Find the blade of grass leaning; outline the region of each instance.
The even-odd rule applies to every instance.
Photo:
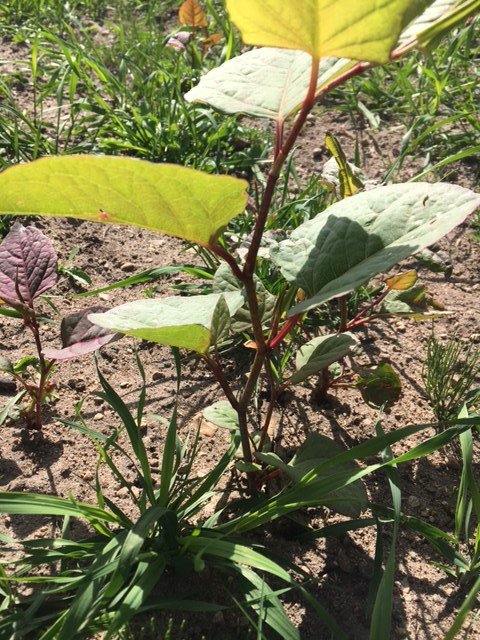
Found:
[[[325,626],[329,629],[332,638],[336,640],[349,640],[348,636],[344,633],[337,623],[325,607],[324,607],[310,594],[306,588],[300,586],[299,589],[304,598],[315,611]]]
[[[142,472],[140,478],[149,500],[153,505],[155,502],[155,496],[151,471],[144,443],[140,431],[136,422],[126,405],[121,398],[111,386],[102,374],[98,365],[98,358],[96,360],[97,373],[106,398],[109,403],[121,419],[126,429],[134,452],[139,462]]]
[[[478,156],[480,153],[480,145],[473,147],[469,148],[450,156],[440,161],[431,167],[417,175],[413,178],[408,181],[410,182],[415,182],[422,179],[429,174],[443,167],[472,156]]]
[[[166,509],[158,505],[154,505],[145,512],[140,517],[128,533],[126,537],[119,555],[118,567],[111,579],[105,594],[105,598],[112,598],[126,582],[139,554],[146,542],[152,528],[161,518],[165,514]]]
[[[16,404],[22,400],[26,393],[26,391],[22,390],[12,398],[8,400],[3,408],[0,412],[0,428],[8,417],[11,410]]]
[[[69,608],[56,640],[69,640],[76,637],[76,634],[88,627],[102,605],[104,592],[108,583],[107,577],[114,574],[118,566],[118,558],[125,536],[124,532],[110,541],[94,561],[82,579],[77,592]]]
[[[257,631],[257,638],[261,638],[265,637],[262,631],[262,627],[263,623],[268,625],[278,634],[280,638],[287,640],[300,640],[300,633],[292,623],[288,617],[279,599],[265,581],[256,573],[250,569],[237,564],[234,569],[239,576],[234,583],[239,586],[246,601],[257,600],[256,604],[249,605],[258,613],[258,622],[255,626]]]
[[[292,579],[288,572],[281,567],[276,563],[267,558],[263,555],[243,545],[216,537],[208,537],[200,535],[184,536],[181,540],[184,551],[197,554],[199,557],[204,556],[211,556],[219,558],[223,558],[239,564],[244,564],[252,568],[267,572],[291,584]]]
[[[369,640],[383,640],[391,635],[391,622],[393,598],[393,588],[395,569],[395,563],[396,547],[399,531],[401,512],[401,502],[400,477],[396,465],[384,467],[386,472],[392,496],[392,500],[394,512],[394,522],[392,538],[389,553],[383,574],[379,584],[372,615],[369,636]],[[394,457],[390,447],[386,447],[382,452],[382,461],[390,463],[393,461]],[[376,432],[378,436],[384,435],[380,421],[377,421]]]
[[[250,530],[290,512],[306,506],[315,506],[321,504],[322,498],[326,496],[332,491],[347,485],[383,467],[423,457],[437,450],[452,440],[475,422],[471,419],[458,420],[457,426],[451,427],[391,461],[369,466],[363,469],[355,471],[349,470],[335,473],[319,482],[318,475],[331,466],[339,465],[351,460],[359,459],[376,454],[387,446],[430,427],[432,425],[421,425],[408,427],[394,431],[383,436],[373,438],[338,455],[309,472],[297,483],[290,488],[265,501],[256,509],[218,527],[218,530],[226,532],[238,532]]]
[[[175,400],[171,420],[167,432],[162,460],[160,487],[158,498],[158,504],[165,508],[168,504],[172,479],[174,472],[177,432],[178,403],[181,380],[181,368],[180,353],[178,348],[172,348],[176,369],[176,381]]]
[[[468,594],[461,606],[456,616],[452,625],[446,634],[443,640],[454,640],[460,632],[468,616],[472,610],[475,604],[477,596],[480,591],[480,577],[478,577]]]
[[[123,600],[115,611],[113,618],[110,622],[108,630],[105,636],[105,640],[109,640],[114,637],[116,633],[136,615],[158,582],[165,568],[166,564],[165,558],[161,557],[157,557],[153,559],[139,563],[135,576],[129,585]]]
[[[164,267],[149,269],[138,274],[119,281],[113,284],[90,291],[72,295],[71,298],[84,298],[94,296],[121,288],[142,284],[155,281],[166,275],[175,275],[179,273],[184,273],[192,276],[210,280],[213,279],[212,274],[198,267],[178,266]]]
[[[64,516],[68,515],[79,518],[84,518],[93,524],[95,521],[114,524],[118,524],[118,519],[112,514],[97,507],[84,503],[53,496],[40,494],[15,492],[0,492],[0,512],[9,514]]]

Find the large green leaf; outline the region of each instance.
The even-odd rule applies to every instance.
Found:
[[[244,113],[251,116],[282,120],[296,112],[300,107],[307,93],[311,71],[311,57],[306,51],[268,47],[264,47],[250,51],[230,60],[206,74],[197,86],[188,92],[185,97],[188,101],[208,104],[227,113]],[[422,46],[429,43],[433,36],[437,37],[452,28],[458,20],[472,13],[480,4],[480,0],[471,0],[462,4],[452,12],[457,0],[437,0],[431,4],[429,0],[424,0],[416,6],[413,14],[406,14],[403,25],[407,25],[397,41],[395,48]],[[352,59],[328,57],[321,61],[317,86],[317,95],[326,89],[330,82],[356,64]],[[411,22],[410,18],[423,9],[426,9]]]
[[[246,182],[227,176],[215,176],[175,165],[155,164],[130,158],[91,156],[62,156],[41,159],[32,163],[11,167],[0,174],[0,214],[37,215],[71,217],[106,223],[131,225],[158,231],[192,241],[207,246],[231,219],[243,211],[246,204]]]
[[[244,302],[243,296],[238,292],[231,293],[189,297],[174,297],[162,299],[146,299],[124,304],[105,313],[89,315],[90,321],[99,326],[110,329],[115,327],[114,331],[145,340],[193,350],[203,354],[209,349],[212,339],[212,323],[219,299],[223,296],[232,316],[241,307]]]
[[[281,0],[227,0],[226,4],[232,20],[239,29],[245,42],[250,44],[302,50],[318,58],[331,56],[344,57],[381,63],[387,62],[404,26],[421,12],[428,0],[347,0]]]
[[[297,228],[290,237],[271,249],[272,258],[288,281],[293,282],[307,293],[308,298],[289,311],[290,316],[309,310],[330,299],[347,294],[376,275],[386,271],[403,259],[436,242],[464,220],[480,206],[480,195],[458,186],[446,184],[409,183],[381,187],[354,195],[329,207],[327,211]]]
[[[303,381],[310,376],[315,374],[346,356],[357,343],[353,335],[349,333],[342,333],[317,337],[308,342],[299,349],[296,356],[296,371],[289,381],[293,384],[297,384]]]
[[[206,74],[197,86],[190,90],[185,96],[187,101],[205,103],[227,113],[244,113],[256,117],[283,120],[296,111],[302,103],[308,88],[312,63],[311,57],[307,52],[265,47],[252,50],[230,60]],[[355,63],[345,59],[327,58],[321,61],[318,79],[317,92],[323,88],[338,75]]]

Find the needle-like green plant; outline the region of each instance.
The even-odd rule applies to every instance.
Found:
[[[480,372],[480,349],[472,342],[465,343],[457,335],[450,338],[443,344],[433,333],[427,342],[426,358],[422,372],[422,376],[425,387],[425,392],[434,413],[440,424],[446,423],[457,415],[467,394],[478,380]]]

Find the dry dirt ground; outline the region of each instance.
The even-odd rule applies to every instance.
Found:
[[[46,414],[43,434],[26,440],[21,424],[1,428],[0,486],[2,490],[54,493],[84,501],[95,501],[93,475],[97,457],[90,440],[67,428],[59,419],[74,418],[75,404],[83,400],[83,416],[90,426],[108,435],[117,423],[111,411],[93,394],[100,389],[92,356],[59,365],[55,374],[59,399]],[[303,545],[295,540],[296,530],[288,521],[275,524],[260,541],[300,565],[318,581],[312,592],[340,623],[352,640],[363,640],[369,636],[365,610],[376,538],[372,529]],[[80,248],[75,265],[90,274],[95,288],[106,285],[147,268],[196,262],[193,251],[185,251],[179,241],[139,230],[57,220],[34,222],[49,235],[63,263],[73,248]],[[438,558],[414,535],[402,531],[398,544],[392,639],[439,640],[451,624],[465,592],[431,563]],[[403,397],[382,420],[387,432],[414,423],[427,423],[434,418],[424,395],[421,374],[431,324],[402,320],[374,324],[356,331],[365,351],[364,362],[389,361],[402,379]],[[323,407],[314,402],[311,385],[304,385],[288,395],[278,411],[277,448],[287,456],[312,432],[322,433],[349,447],[372,437],[377,414],[353,390],[336,390]],[[421,279],[435,297],[445,302],[452,315],[436,322],[436,335],[445,338],[453,333],[479,344],[480,246],[472,237],[468,223],[445,239],[441,245],[450,253],[455,270],[450,280],[419,268]],[[134,409],[140,385],[133,349],[138,348],[146,372],[148,387],[147,413],[169,416],[174,400],[174,369],[168,349],[125,339],[103,349],[99,361],[101,371]],[[422,518],[451,533],[460,468],[450,452],[445,451],[401,467],[403,511]],[[197,426],[201,410],[221,396],[209,373],[199,362],[185,360],[180,407],[182,436]],[[339,117],[330,113],[323,119],[313,118],[302,139],[305,171],[316,170],[324,133],[335,125],[347,153],[352,153],[354,141]],[[198,616],[186,627],[185,638],[245,638],[245,628],[229,616]],[[382,176],[385,160],[378,153],[388,138],[388,152],[394,155],[399,148],[401,135],[394,139],[385,131],[363,130],[364,172],[371,178]],[[34,351],[30,336],[17,321],[0,318],[0,354],[15,360]],[[58,523],[51,518],[4,517],[1,530],[20,539],[33,536],[50,536],[58,533]],[[327,640],[330,636],[293,593],[286,598],[287,609],[306,640]],[[221,430],[205,430],[196,469],[201,475],[226,450],[227,438]],[[146,417],[143,434],[154,468],[158,470],[165,430],[161,423]],[[90,302],[67,297],[73,291],[66,281],[59,282],[55,303],[63,315]],[[372,501],[391,504],[384,476],[367,478],[368,493]],[[101,303],[110,306],[144,296],[145,286],[102,295]],[[126,501],[125,492],[103,472],[104,492],[121,505]],[[182,582],[181,589],[200,590],[211,587],[213,599],[217,596],[209,575]],[[244,353],[229,362],[229,375],[238,385],[245,374]],[[186,278],[168,276],[156,283],[156,297],[173,293],[171,286]],[[334,513],[318,511],[308,515],[312,524],[323,525],[339,521]],[[54,325],[43,327],[45,345],[59,347],[59,328]],[[435,432],[431,430],[393,447],[395,454],[408,449]],[[460,164],[457,182],[472,187],[467,171]],[[83,523],[75,524],[74,535],[85,534]],[[50,308],[44,305],[43,312],[58,320]],[[0,410],[10,396],[0,394]],[[478,623],[469,637],[478,637]],[[132,470],[125,466],[125,473],[131,476]]]

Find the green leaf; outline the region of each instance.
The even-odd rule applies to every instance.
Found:
[[[211,338],[211,330],[214,313],[220,297],[224,298],[232,315],[244,304],[243,296],[238,292],[223,294],[214,294],[191,297],[174,297],[162,299],[145,299],[122,305],[102,314],[93,314],[88,317],[93,323],[108,329],[115,327],[114,331],[149,341],[196,351],[200,353],[205,353],[212,343]]]
[[[112,514],[92,505],[65,499],[55,496],[28,493],[12,492],[0,492],[0,512],[10,514],[41,515],[52,515],[82,517],[90,521],[95,520],[113,523],[117,523],[118,519]]]
[[[184,551],[201,556],[207,556],[227,559],[233,563],[244,564],[252,568],[267,572],[289,583],[293,581],[289,573],[276,563],[260,553],[244,545],[215,537],[209,537],[196,535],[182,537],[181,541]]]
[[[245,53],[228,61],[208,73],[201,79],[200,83],[186,94],[187,101],[205,103],[227,113],[242,113],[255,117],[283,120],[295,113],[301,106],[309,86],[311,67],[311,57],[306,51],[268,47],[262,47]],[[414,11],[412,15],[406,14],[402,25],[408,25],[401,34],[396,44],[395,49],[409,45],[413,47],[431,45],[432,34],[442,35],[453,27],[450,10],[457,0],[438,0],[409,25],[410,20],[421,10],[431,4],[430,0],[423,0],[412,4]],[[331,82],[354,66],[355,62],[347,58],[337,58],[331,57],[321,60],[317,88],[317,95],[327,90]],[[479,6],[480,0],[471,0],[455,10],[456,22],[467,17]],[[464,5],[468,5],[467,12]]]
[[[231,328],[233,333],[240,333],[251,329],[251,318],[245,291],[243,286],[233,273],[226,263],[222,263],[215,273],[213,285],[213,293],[223,293],[239,291],[244,295],[244,304],[235,313],[232,318],[232,324]],[[275,296],[270,294],[260,279],[256,276],[254,277],[260,316],[263,324],[267,323],[272,317],[276,301]]]
[[[374,464],[359,470],[343,464],[356,459],[360,459],[376,454],[387,446],[392,444],[432,426],[433,425],[419,425],[396,429],[386,435],[370,439],[329,459],[307,473],[301,480],[285,490],[253,507],[252,511],[243,513],[240,517],[218,526],[217,530],[230,533],[239,533],[254,529],[293,511],[306,507],[322,504],[332,492],[347,486],[387,465],[398,464],[429,455],[447,444],[468,428],[475,425],[475,419],[458,420],[458,424],[425,441],[390,462],[379,464]],[[257,457],[263,460],[265,455],[256,453]],[[334,473],[324,473],[330,469],[335,469]]]
[[[445,310],[439,309],[439,304],[429,295],[425,286],[421,285],[417,285],[407,290],[395,290],[390,292],[383,301],[380,314],[394,315],[414,319],[429,319],[442,316],[448,314]],[[429,309],[431,305],[435,310]]]
[[[426,50],[434,48],[441,38],[480,8],[480,0],[468,0],[464,2],[457,0],[436,0],[433,4],[424,11],[417,19],[412,22],[402,35],[399,46],[404,46],[412,42]]]
[[[374,407],[380,407],[384,405],[390,406],[397,402],[401,394],[402,390],[400,379],[391,366],[387,362],[382,364],[363,369],[360,372],[355,384],[359,388],[366,403]]]
[[[132,567],[137,560],[138,555],[145,544],[146,540],[149,535],[152,528],[161,518],[166,513],[167,509],[158,505],[154,505],[142,514],[130,531],[128,532],[119,557],[118,573],[126,580],[127,579]]]
[[[305,475],[325,462],[341,453],[341,449],[332,439],[317,433],[312,433],[307,438],[304,443],[298,450],[292,460],[287,464],[274,454],[264,453],[256,453],[256,457],[270,465],[280,469],[289,476],[294,483],[300,482]],[[319,503],[330,507],[342,514],[356,519],[367,506],[367,495],[362,481],[358,480],[353,483],[333,491],[326,496],[322,492]],[[329,476],[340,471],[355,473],[356,467],[354,463],[348,462],[326,469],[323,473],[319,473],[316,480],[321,488],[321,483]]]
[[[132,225],[165,233],[207,246],[213,242],[225,225],[234,217],[242,212],[246,204],[246,182],[231,177],[209,175],[195,170],[169,164],[155,164],[130,158],[91,156],[62,156],[41,159],[31,163],[13,166],[0,174],[0,190],[2,194],[0,214],[57,216],[78,218],[105,223]]]
[[[264,579],[259,577],[256,573],[245,567],[238,565],[235,572],[240,574],[241,578],[237,579],[236,583],[242,591],[243,599],[241,603],[249,604],[257,613],[260,620],[271,627],[278,635],[283,640],[302,640],[299,631],[293,624],[287,615],[278,597],[267,584]],[[256,637],[265,637],[261,632]]]
[[[291,384],[297,384],[303,381],[310,376],[313,375],[326,368],[335,362],[346,356],[357,343],[357,341],[351,333],[342,333],[318,337],[313,339],[301,347],[296,356],[296,371],[290,379]]]
[[[228,401],[219,401],[203,410],[203,414],[206,420],[221,428],[225,428],[234,432],[238,429],[238,413],[233,408]]]
[[[309,87],[311,64],[311,56],[304,52],[266,47],[252,50],[230,60],[206,74],[197,86],[190,90],[185,96],[186,101],[204,103],[224,112],[233,114],[240,113],[256,117],[277,120],[284,120],[297,111],[301,105]],[[322,60],[320,66],[317,87],[318,94],[325,86],[354,63],[346,59],[329,58]]]
[[[231,325],[231,317],[230,310],[223,295],[221,295],[215,307],[212,318],[211,327],[211,345],[217,345],[223,341],[228,337]]]
[[[107,640],[116,636],[117,633],[133,616],[138,615],[139,611],[159,581],[165,568],[165,558],[161,557],[157,557],[143,562],[138,563],[136,574],[128,586],[125,597],[116,609],[113,618],[109,624],[107,634],[103,637]]]
[[[287,48],[305,51],[317,58],[331,56],[344,57],[381,63],[387,62],[405,24],[424,8],[417,0],[391,0],[387,2],[378,2],[378,0],[324,0],[284,0],[280,3],[276,0],[227,0],[226,5],[232,20],[239,29],[245,42],[249,44]]]
[[[408,183],[381,187],[357,194],[345,200],[336,203],[321,214],[297,228],[288,239],[271,248],[272,258],[286,279],[305,291],[308,298],[289,311],[289,316],[307,311],[330,299],[345,295],[380,273],[385,272],[403,259],[436,242],[464,220],[480,206],[480,196],[469,190],[450,184]]]

